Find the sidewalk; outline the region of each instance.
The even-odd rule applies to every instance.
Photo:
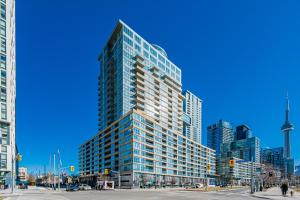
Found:
[[[261,192],[257,192],[254,194],[252,195],[255,197],[266,199],[280,200],[285,199],[291,199],[300,200],[300,193],[294,191],[294,195],[292,198],[290,195],[290,188],[286,197],[283,197],[281,193],[281,189],[278,187],[274,187],[267,190],[268,191]]]

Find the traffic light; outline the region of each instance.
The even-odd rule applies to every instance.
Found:
[[[109,169],[105,169],[104,172],[105,175],[108,175],[109,173]]]
[[[22,156],[19,154],[17,154],[17,161],[21,162],[20,161],[22,160]]]
[[[209,163],[207,166],[207,170],[210,171],[211,169],[211,165]]]
[[[235,164],[235,160],[234,159],[230,159],[232,160],[229,160],[229,165],[232,169],[233,168]]]
[[[74,166],[70,166],[70,171],[73,172],[75,171],[75,167]]]

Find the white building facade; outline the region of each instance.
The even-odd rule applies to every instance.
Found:
[[[11,176],[11,172],[14,171],[15,176],[15,164],[12,164],[12,160],[15,160],[16,149],[15,140],[15,111],[16,89],[16,61],[15,57],[16,53],[15,48],[15,0],[1,0],[0,3],[0,41],[1,39],[0,48],[0,65],[1,73],[0,71],[1,78],[0,101],[1,101],[0,130],[0,144],[1,148],[0,155],[0,183],[10,185]]]
[[[195,95],[189,91],[188,90],[183,93],[183,94],[185,98],[183,103],[183,107],[184,111],[190,118],[190,125],[184,126],[184,135],[190,139],[191,139],[201,144],[202,135],[201,131],[202,125],[202,100]]]

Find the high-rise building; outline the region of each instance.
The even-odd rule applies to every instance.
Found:
[[[202,136],[201,130],[202,124],[201,125],[202,119],[201,120],[202,114],[202,100],[195,95],[189,91],[188,90],[183,93],[184,97],[183,107],[184,111],[190,118],[190,125],[188,125],[184,126],[183,132],[185,136],[201,144],[201,140]]]
[[[234,135],[233,128],[230,122],[219,120],[220,121],[207,127],[207,143],[208,147],[214,149],[216,152],[216,156],[220,155],[221,147],[222,143],[228,143],[233,141],[234,139]]]
[[[243,124],[244,125],[240,125],[236,127],[235,138],[236,140],[240,140],[248,138],[251,138],[252,136],[252,132],[251,130],[247,125]]]
[[[258,167],[260,163],[260,140],[256,137],[252,136],[249,126],[242,125],[237,127],[237,131],[236,136],[234,140],[226,143],[221,143],[221,154],[217,162],[217,170],[221,180],[228,183],[233,179],[238,180],[244,180],[240,183],[248,183],[251,178],[251,171],[250,171],[252,163]],[[230,160],[234,160],[238,162],[233,165],[235,166],[230,166]]]
[[[280,170],[283,175],[284,171],[284,148],[282,147],[278,147],[276,148],[272,148],[262,149],[261,152],[261,163],[267,166],[271,166],[275,169]]]
[[[285,172],[284,174],[286,178],[291,178],[294,174],[294,160],[291,156],[291,149],[290,134],[294,127],[292,123],[290,123],[289,118],[289,112],[290,110],[289,99],[287,95],[286,102],[285,121],[282,127],[281,128],[282,133],[283,131],[284,137],[284,150],[285,168]]]
[[[99,133],[79,147],[79,172],[83,177],[96,176],[100,172],[109,170],[118,171],[121,176],[121,186],[132,187],[138,187],[151,184],[156,185],[179,184],[205,181],[208,176],[215,174],[215,151],[183,135],[183,124],[184,116],[183,107],[184,95],[182,94],[181,71],[168,57],[165,51],[161,47],[148,42],[123,22],[120,20],[99,57],[100,66],[99,87]]]
[[[260,163],[260,140],[256,137],[250,137],[252,138],[248,138],[240,140],[236,140],[232,142],[227,143],[223,143],[221,147],[221,157],[233,157],[244,160],[245,161],[252,161],[258,163]]]
[[[1,79],[1,89],[0,93],[1,103],[0,130],[0,144],[1,148],[0,159],[0,182],[11,185],[11,172],[16,170],[15,162],[14,165],[12,161],[14,158],[16,153],[15,140],[15,110],[16,88],[16,73],[15,50],[15,0],[1,0],[0,3],[1,4],[0,11],[0,41],[1,39],[0,48],[0,57]]]
[[[295,168],[295,176],[296,176],[300,177],[300,165],[297,165]]]

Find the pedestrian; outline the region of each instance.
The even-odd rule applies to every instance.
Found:
[[[294,191],[292,189],[290,192],[291,197],[293,197],[294,193]]]
[[[280,188],[281,190],[282,196],[284,196],[284,183],[282,183]]]
[[[285,197],[287,195],[288,187],[287,183],[284,183],[283,186],[283,191]]]
[[[260,186],[260,192],[264,191],[263,190],[263,186],[261,184]]]

